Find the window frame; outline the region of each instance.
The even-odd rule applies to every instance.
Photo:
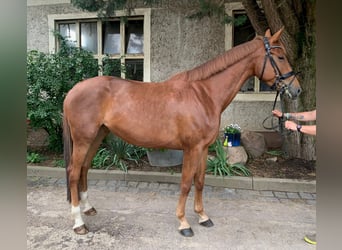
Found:
[[[234,101],[274,101],[274,96],[276,92],[274,91],[260,91],[260,82],[258,78],[254,76],[254,82],[255,90],[250,92],[238,92],[238,93],[234,99]],[[232,48],[233,42],[233,32],[234,28],[231,23],[225,25],[225,50],[228,50]],[[226,3],[225,6],[226,13],[230,16],[233,16],[234,12],[237,11],[245,11],[243,6],[241,2],[235,2],[233,3]]]
[[[150,72],[150,49],[151,29],[150,31],[151,23],[151,8],[145,8],[143,9],[136,9],[132,10],[132,14],[127,18],[130,20],[138,19],[143,20],[144,40],[143,50],[143,54],[125,54],[124,47],[125,39],[121,39],[121,54],[111,55],[110,54],[109,58],[114,59],[121,59],[121,63],[125,63],[125,60],[134,59],[143,59],[143,82],[149,82],[151,77]],[[48,15],[49,37],[49,49],[50,53],[55,53],[58,46],[58,39],[53,35],[53,31],[57,29],[57,25],[65,21],[67,23],[71,21],[75,21],[76,23],[89,22],[97,21],[97,30],[98,54],[94,54],[94,58],[98,60],[99,65],[102,65],[102,59],[107,56],[102,53],[102,21],[98,18],[97,13],[70,13],[68,14],[54,14]],[[105,20],[118,20],[122,17],[127,15],[124,11],[116,11],[114,16]],[[123,35],[125,31],[125,27],[124,23],[120,20],[120,28]],[[77,41],[77,45],[80,46],[80,40],[78,37]],[[80,25],[76,25],[76,30],[79,29]],[[121,73],[121,77],[125,77],[124,73]],[[79,32],[75,35],[78,36]]]

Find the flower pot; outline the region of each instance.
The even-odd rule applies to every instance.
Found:
[[[224,133],[226,139],[228,136],[228,146],[240,146],[241,137],[241,133]]]
[[[147,155],[149,162],[151,166],[166,167],[181,165],[183,162],[183,150],[174,150],[168,149],[166,150],[155,150],[147,151]]]

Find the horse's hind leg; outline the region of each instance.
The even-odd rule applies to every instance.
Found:
[[[74,220],[74,224],[73,228],[75,233],[80,234],[85,234],[89,231],[84,224],[81,214],[79,202],[79,188],[78,190],[80,180],[81,170],[83,164],[89,147],[87,144],[80,144],[74,143],[72,156],[70,164],[68,168],[69,184],[70,191],[71,197],[71,214]]]
[[[97,150],[103,138],[108,134],[108,130],[104,128],[100,128],[99,131],[94,139],[87,138],[86,140],[85,136],[81,141],[74,140],[73,151],[72,155],[71,164],[68,169],[69,173],[69,184],[71,196],[71,213],[74,220],[74,224],[73,228],[75,233],[80,234],[84,234],[88,233],[88,229],[85,225],[81,215],[80,203],[79,198],[79,191],[82,205],[85,205],[85,214],[96,214],[96,210],[92,208],[88,200],[87,187],[87,176],[88,170],[91,164],[91,161]]]
[[[89,149],[85,160],[83,166],[82,164],[81,172],[79,189],[80,193],[81,205],[84,207],[83,212],[85,215],[90,216],[96,215],[97,213],[96,209],[91,205],[88,199],[88,192],[87,177],[88,171],[91,166],[92,160],[96,153],[101,143],[106,136],[109,132],[107,128],[105,127],[101,127],[98,132],[97,136],[91,145]]]
[[[214,225],[212,221],[209,218],[204,211],[203,205],[203,201],[202,197],[205,177],[205,172],[207,159],[207,155],[208,149],[207,149],[203,152],[201,161],[194,178],[195,192],[194,208],[195,212],[199,215],[199,224],[206,227],[210,227]]]

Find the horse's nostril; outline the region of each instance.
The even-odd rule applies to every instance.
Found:
[[[299,94],[303,91],[302,90],[300,87],[298,90],[298,94]]]

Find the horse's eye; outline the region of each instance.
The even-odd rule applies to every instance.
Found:
[[[278,56],[279,61],[280,60],[284,60],[286,58],[283,56]]]

